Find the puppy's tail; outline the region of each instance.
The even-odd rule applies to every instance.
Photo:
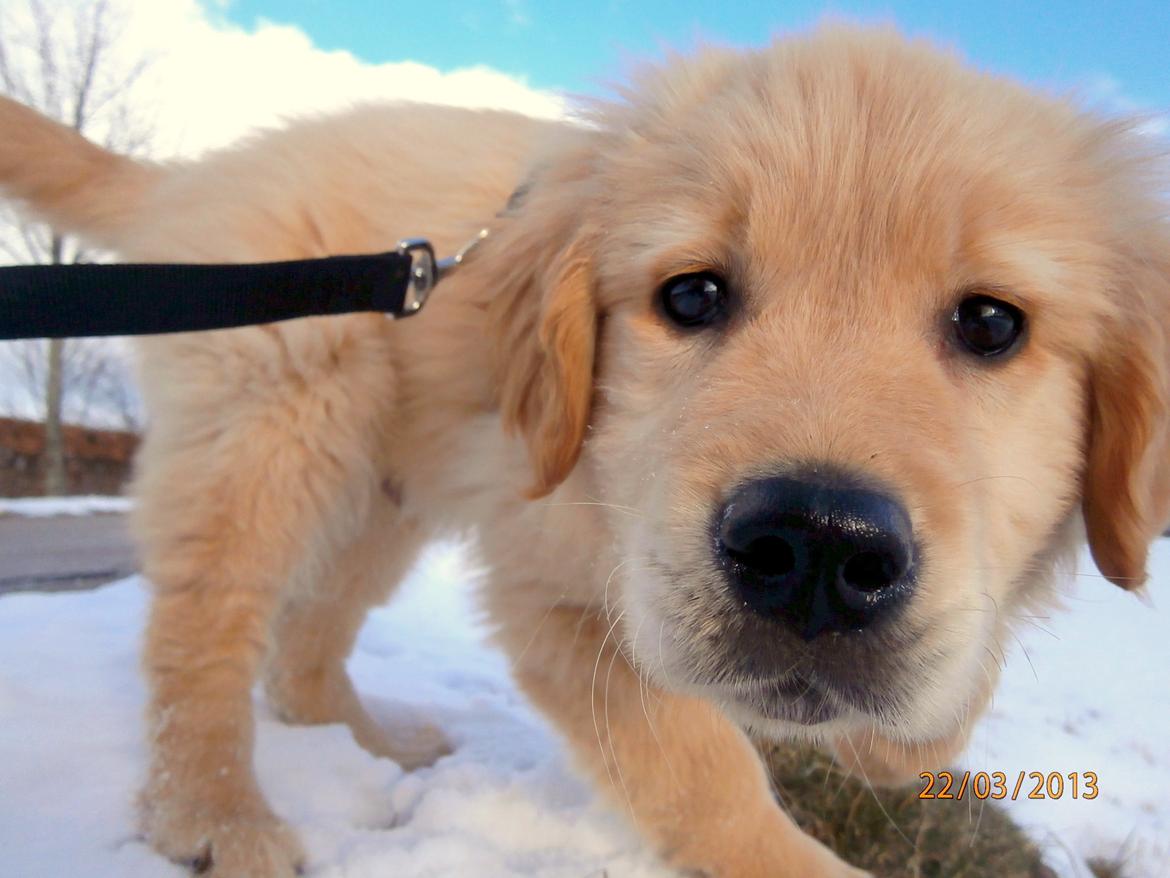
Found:
[[[165,175],[163,168],[123,157],[97,146],[70,129],[13,100],[0,96],[0,193],[24,202],[33,214],[53,226],[58,232],[78,235],[99,246],[117,249],[155,184]]]

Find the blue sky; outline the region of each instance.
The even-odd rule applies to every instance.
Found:
[[[445,70],[481,64],[524,77],[532,86],[590,94],[604,92],[606,82],[620,79],[626,59],[657,55],[662,44],[685,48],[699,37],[740,45],[758,45],[774,33],[805,27],[827,13],[898,23],[902,28],[958,46],[966,56],[980,66],[1053,88],[1089,87],[1094,95],[1156,111],[1170,110],[1170,0],[1029,2],[1021,0],[965,0],[961,2],[910,0],[880,4],[848,2],[728,2],[597,0],[541,2],[534,0],[424,0],[414,3],[367,0],[230,0],[221,13],[234,23],[250,27],[259,19],[300,26],[323,49],[343,48],[370,62],[417,60]]]

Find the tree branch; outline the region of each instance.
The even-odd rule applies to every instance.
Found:
[[[121,150],[144,151],[151,138],[151,126],[132,110],[133,87],[143,79],[150,59],[127,57],[121,38],[125,21],[110,0],[0,0],[0,91],[87,135]],[[115,347],[108,342],[90,344],[72,341],[65,345],[36,342],[0,346],[0,358],[13,358],[21,399],[16,398],[17,387],[3,388],[10,398],[0,401],[4,406],[19,405],[25,414],[28,401],[39,401],[48,423],[59,426],[63,417],[116,419],[128,425],[141,423],[141,411],[126,368]],[[8,211],[0,208],[0,255],[21,262],[86,262],[95,255],[42,225],[18,219],[7,224]],[[22,4],[25,11],[18,17],[12,10]]]

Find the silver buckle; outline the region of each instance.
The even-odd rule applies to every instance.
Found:
[[[453,256],[439,260],[435,259],[433,248],[428,239],[418,238],[401,239],[397,244],[398,252],[411,257],[410,280],[403,302],[402,316],[408,316],[417,312],[422,308],[437,282],[460,266],[466,257],[490,232],[484,227]]]
[[[437,280],[436,262],[432,246],[428,240],[420,238],[410,238],[398,241],[398,252],[411,257],[410,272],[410,279],[403,302],[402,311],[403,316],[414,314],[423,307]]]

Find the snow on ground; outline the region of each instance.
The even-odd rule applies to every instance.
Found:
[[[343,726],[288,728],[259,706],[257,769],[261,783],[273,806],[299,830],[311,856],[309,874],[315,878],[521,878],[602,878],[667,878],[671,873],[659,866],[624,823],[574,775],[556,738],[516,691],[501,655],[482,646],[483,635],[466,600],[470,573],[460,552],[450,549],[430,552],[391,607],[373,613],[350,664],[355,680],[375,715],[398,703],[424,707],[457,742],[457,751],[433,767],[404,775],[392,762],[373,758],[356,746]],[[135,577],[97,591],[65,595],[17,594],[0,598],[0,852],[0,873],[9,878],[131,878],[182,878],[187,872],[156,856],[135,837],[132,802],[146,759],[140,724],[144,695],[136,655],[147,598],[142,581]]]
[[[432,550],[392,607],[374,612],[350,664],[359,688],[376,712],[387,712],[397,700],[425,709],[456,739],[457,751],[433,767],[405,775],[390,762],[369,757],[341,727],[291,728],[277,723],[259,706],[257,763],[260,780],[273,805],[300,830],[312,857],[308,874],[314,878],[521,878],[668,878],[631,832],[574,774],[556,737],[515,690],[501,656],[485,647],[467,596],[471,573],[461,552],[449,547]],[[146,600],[141,580],[132,578],[92,593],[20,594],[0,597],[0,846],[5,876],[31,878],[68,875],[182,878],[185,872],[153,855],[135,836],[131,802],[145,761],[140,721],[144,695],[135,657]],[[1046,846],[1061,876],[1084,876],[1076,855],[1130,853],[1129,878],[1164,878],[1170,831],[1170,702],[1170,613],[1148,609],[1095,576],[1078,579],[1065,612],[1020,633],[1032,667],[1017,648],[994,707],[965,758],[972,770],[1097,771],[1101,796],[1093,801],[1019,801],[1012,808]],[[1170,603],[1170,542],[1156,547],[1154,597]]]
[[[1151,557],[1149,592],[1156,609],[1143,604],[1098,575],[1087,555],[1064,603],[1066,608],[1022,626],[991,710],[974,735],[963,761],[971,771],[1005,771],[1013,788],[1019,771],[1064,774],[1064,796],[1052,802],[1025,799],[1037,782],[1026,779],[1020,800],[1008,804],[1012,814],[1044,846],[1049,864],[1062,875],[1086,877],[1081,858],[1122,859],[1126,878],[1168,878],[1170,869],[1170,540],[1158,540]],[[1095,800],[1071,799],[1069,773],[1096,772],[1100,794]]]
[[[10,515],[33,517],[77,516],[104,513],[127,513],[132,507],[132,500],[126,497],[93,495],[89,496],[42,497],[14,498],[0,498],[0,516]]]

